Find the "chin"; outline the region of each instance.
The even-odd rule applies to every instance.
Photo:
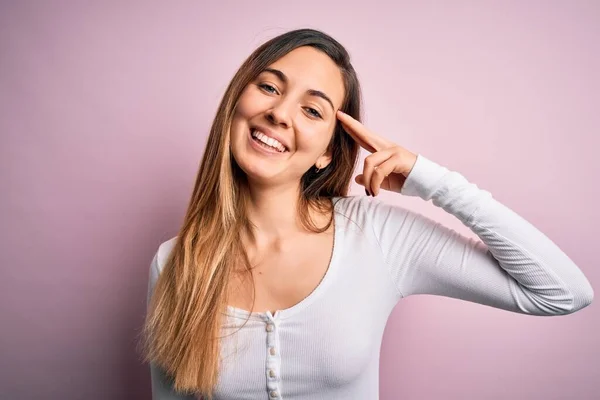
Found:
[[[248,182],[249,181],[265,184],[272,184],[278,181],[276,178],[281,171],[275,171],[271,168],[268,168],[268,166],[255,164],[240,166],[248,178]]]
[[[232,151],[232,155],[235,161],[242,171],[252,180],[256,180],[260,181],[272,179],[275,176],[280,172],[285,169],[283,165],[277,165],[274,163],[260,158],[255,155],[248,152],[248,151],[243,150],[241,151]]]

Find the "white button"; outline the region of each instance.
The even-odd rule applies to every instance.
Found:
[[[275,327],[271,324],[267,324],[266,329],[268,332],[272,332],[274,328]]]
[[[276,353],[276,349],[273,347],[271,347],[270,350],[270,354],[274,356]]]
[[[271,377],[275,377],[275,371],[272,369],[270,369],[269,372],[269,376]]]
[[[275,391],[271,391],[270,394],[270,395],[272,398],[276,398],[278,395],[279,394]]]

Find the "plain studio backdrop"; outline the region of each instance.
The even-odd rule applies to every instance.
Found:
[[[0,399],[149,399],[150,373],[134,349],[144,319],[149,264],[159,244],[177,234],[189,198],[210,125],[223,92],[238,66],[259,44],[287,30],[305,27],[320,29],[332,35],[349,49],[364,90],[365,123],[371,130],[462,174],[538,227],[577,263],[597,290],[600,286],[598,228],[600,97],[600,1],[401,1],[197,2],[41,1],[3,1],[0,7],[0,108],[1,268]],[[389,318],[381,351],[380,395],[382,400],[477,399],[600,399],[600,360],[598,303],[570,316],[531,317],[444,297],[414,296],[401,301]],[[454,217],[420,199],[387,192],[380,197],[433,217],[466,235],[473,235]],[[362,187],[353,183],[352,194],[365,195]]]

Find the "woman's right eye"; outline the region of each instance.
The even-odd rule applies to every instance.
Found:
[[[272,86],[268,84],[259,84],[258,86],[262,89],[268,92],[273,94],[277,94],[277,90]]]

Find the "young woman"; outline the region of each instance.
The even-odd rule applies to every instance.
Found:
[[[260,46],[240,67],[226,91],[213,123],[189,206],[178,236],[160,245],[150,268],[144,356],[151,366],[153,400],[206,398],[227,399],[349,400],[378,398],[379,354],[382,336],[389,314],[400,299],[417,293],[447,296],[523,314],[549,316],[570,314],[592,303],[593,289],[578,267],[542,232],[461,175],[368,130],[360,122],[360,86],[346,50],[330,36],[316,30],[304,29],[285,33]],[[382,189],[428,200],[454,215],[482,240],[471,240],[415,212],[374,199]],[[365,187],[366,196],[347,196],[361,146],[370,152],[355,182]]]

